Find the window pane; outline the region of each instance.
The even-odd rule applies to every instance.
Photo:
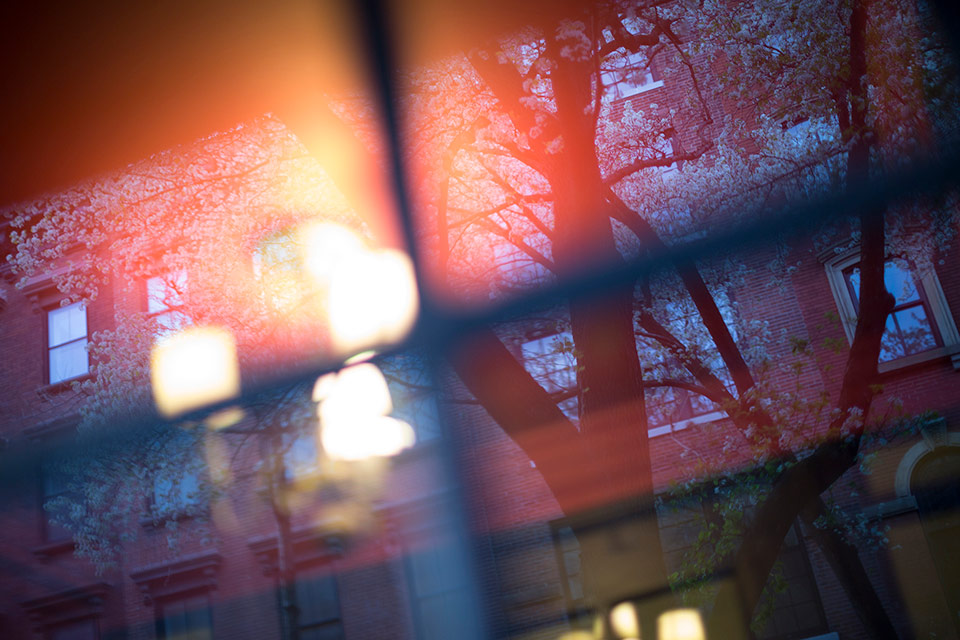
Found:
[[[179,477],[173,477],[174,472],[157,477],[154,482],[154,506],[158,513],[173,513],[181,510],[186,507],[198,504],[199,500],[199,480],[196,472],[191,470],[185,470],[179,473]]]
[[[157,321],[159,325],[161,334],[166,334],[178,331],[190,324],[190,318],[183,313],[178,311],[171,311],[157,315]]]
[[[186,288],[187,278],[185,271],[180,270],[164,276],[153,277],[147,280],[148,312],[157,313],[182,305],[183,301],[182,295]]]
[[[308,626],[328,621],[339,620],[340,616],[339,602],[337,591],[336,578],[330,575],[301,579],[296,582],[298,605],[301,609],[300,616],[300,625]]]
[[[896,319],[899,326],[902,341],[907,354],[919,353],[936,347],[936,342],[930,322],[923,307],[919,305],[914,307],[895,312]]]
[[[918,301],[920,298],[912,275],[909,271],[902,269],[892,262],[888,262],[885,266],[884,277],[884,283],[887,290],[895,296],[898,305],[913,301]]]
[[[902,357],[906,355],[899,337],[893,315],[889,315],[887,319],[883,336],[882,335],[880,361],[883,362]]]
[[[80,302],[68,306],[48,311],[48,346],[53,347],[86,336],[87,332],[86,319],[86,310]]]
[[[50,350],[50,382],[54,383],[88,373],[88,355],[86,349],[87,339],[82,339],[60,346]]]

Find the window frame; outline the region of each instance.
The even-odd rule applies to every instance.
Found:
[[[77,302],[67,305],[62,305],[58,302],[57,304],[44,308],[44,349],[45,353],[44,364],[44,379],[47,384],[52,386],[70,382],[81,379],[90,374],[90,357],[86,347],[89,343],[90,333],[90,327],[88,309],[86,304],[82,302]],[[76,338],[51,346],[52,334],[50,325],[53,314],[69,309],[78,307],[83,311],[84,319],[84,333],[82,337]],[[83,372],[75,375],[55,380],[53,378],[52,355],[55,349],[59,349],[72,344],[82,341],[84,345],[84,354],[86,361],[86,367]]]
[[[210,482],[210,477],[204,478],[204,474],[209,474],[209,469],[206,462],[197,450],[183,451],[185,459],[175,485],[166,490],[168,495],[164,501],[170,504],[162,504],[158,499],[158,482],[169,481],[172,486],[173,480],[165,477],[164,470],[155,470],[150,479],[149,491],[146,497],[146,516],[141,520],[141,524],[148,526],[170,520],[175,520],[193,517],[204,512],[210,505],[202,488],[204,482]],[[191,478],[193,487],[186,500],[184,479]],[[170,443],[170,446],[182,446],[176,443]],[[179,455],[168,453],[164,455]],[[173,498],[176,490],[176,499]]]
[[[68,496],[72,494],[69,484],[56,493],[47,494],[47,482],[51,475],[52,466],[58,461],[51,459],[41,460],[37,468],[38,494],[39,509],[41,516],[40,520],[41,536],[44,545],[50,546],[69,545],[73,543],[73,533],[67,528],[53,521],[51,515],[46,509],[47,503],[62,496]],[[55,527],[62,529],[65,535],[61,537],[51,537],[51,529]]]
[[[602,62],[598,77],[598,84],[602,87],[604,96],[612,102],[618,102],[636,97],[641,94],[664,86],[664,81],[655,64],[650,60],[646,65],[639,62],[642,56],[641,52],[632,52],[622,47],[607,56],[609,58],[616,56],[622,56],[622,65],[611,69],[609,65],[604,69]],[[627,79],[629,73],[643,71],[649,78],[649,82],[634,84]]]
[[[189,281],[187,272],[183,269],[176,269],[148,277],[144,280],[143,289],[143,308],[148,317],[157,322],[159,337],[175,333],[191,323],[189,316],[183,311],[184,305],[182,298],[185,294]],[[159,281],[163,284],[165,289],[172,289],[179,299],[179,304],[171,306],[164,301],[158,302],[163,308],[151,309],[151,303],[153,299],[151,295],[151,282]],[[169,287],[168,282],[172,280],[183,283],[182,287],[185,291],[177,291],[175,287]],[[181,318],[179,323],[168,323],[163,320],[167,318]]]
[[[205,611],[207,624],[207,639],[213,640],[213,609],[209,592],[205,590],[196,590],[183,592],[156,600],[154,604],[155,624],[155,632],[157,640],[176,640],[182,636],[179,634],[170,636],[166,628],[166,621],[170,616],[164,615],[164,607],[182,603],[184,607],[184,618],[188,611],[186,602],[204,600],[205,607],[188,610],[192,611]],[[193,629],[186,629],[189,639],[194,637]]]
[[[300,613],[297,626],[298,633],[304,635],[315,630],[323,630],[336,629],[340,638],[346,638],[339,576],[332,563],[324,563],[308,568],[298,567],[297,574],[293,585],[297,595],[297,602]],[[328,582],[332,587],[336,616],[325,617],[306,621],[304,615],[306,608],[302,605],[305,599],[303,591],[309,588],[308,583],[317,583],[321,581]],[[282,606],[281,590],[277,589],[278,606]],[[283,614],[281,610],[281,619]]]
[[[925,273],[910,272],[917,287],[919,296],[929,311],[934,339],[939,343],[935,348],[878,363],[878,370],[882,373],[949,356],[954,370],[960,370],[960,336],[935,269],[931,269]],[[848,343],[852,345],[858,316],[857,306],[849,287],[845,271],[861,262],[859,247],[825,261],[826,274]],[[884,264],[897,257],[889,256]]]

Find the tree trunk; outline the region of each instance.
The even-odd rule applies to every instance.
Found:
[[[822,499],[818,499],[801,510],[801,518],[827,560],[850,600],[856,613],[870,637],[880,640],[896,640],[898,635],[894,626],[882,604],[863,565],[856,547],[848,542],[839,532],[832,528],[818,528],[814,523],[820,516],[826,516],[826,507]]]

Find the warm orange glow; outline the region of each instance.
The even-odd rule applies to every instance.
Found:
[[[638,616],[635,606],[629,602],[622,602],[614,606],[610,613],[609,618],[611,627],[618,638],[636,638],[640,637],[640,629]]]
[[[379,344],[397,342],[407,334],[415,321],[419,302],[413,266],[408,256],[403,252],[388,249],[355,253],[341,262],[334,275],[329,292],[329,316],[332,340],[338,351],[348,353]]]
[[[243,409],[239,407],[229,407],[219,411],[207,417],[204,423],[207,427],[213,430],[221,430],[235,425],[242,421],[246,415]]]
[[[657,622],[659,640],[705,640],[706,636],[700,612],[696,609],[690,608],[679,608],[667,611],[660,615]]]
[[[159,412],[169,418],[211,403],[228,399],[238,394],[240,389],[240,378],[235,343],[232,334],[224,329],[213,327],[192,327],[159,341],[154,347],[151,356],[151,376],[154,399]]]

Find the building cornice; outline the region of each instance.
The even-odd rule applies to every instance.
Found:
[[[172,597],[188,592],[197,591],[213,591],[217,585],[217,576],[222,560],[221,554],[215,550],[182,557],[172,561],[150,565],[131,572],[130,576],[143,595],[146,604],[154,600]]]

